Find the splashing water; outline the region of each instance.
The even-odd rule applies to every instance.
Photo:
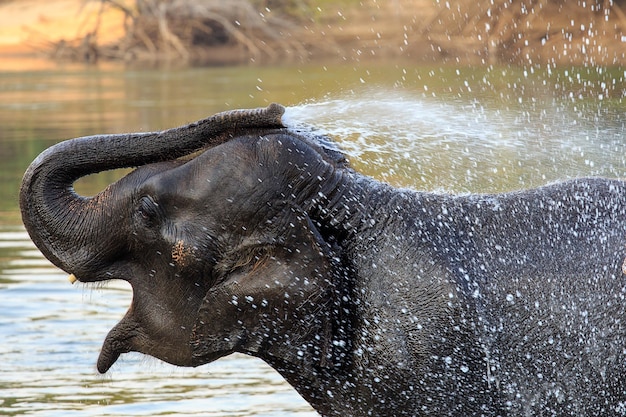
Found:
[[[428,138],[429,145],[443,146],[456,138],[462,138],[469,141],[500,146],[515,146],[521,144],[513,137],[506,137],[502,135],[501,127],[514,123],[512,116],[501,112],[488,112],[475,102],[469,105],[434,102],[408,97],[382,97],[382,93],[377,97],[358,97],[330,100],[325,102],[309,103],[288,109],[286,116],[287,124],[291,118],[320,127],[328,134],[337,137],[350,155],[357,156],[374,145],[379,152],[394,152],[390,147],[391,143],[405,142],[410,143]],[[357,136],[357,142],[351,144],[341,138]],[[376,144],[376,139],[383,136],[394,140]]]
[[[379,92],[364,94],[301,104],[287,109],[284,119],[287,126],[309,125],[337,141],[356,169],[395,185],[416,188],[490,192],[531,187],[560,179],[584,176],[601,176],[620,177],[626,174],[625,160],[626,146],[623,142],[624,126],[615,115],[615,123],[605,119],[601,129],[596,122],[597,118],[592,112],[555,105],[551,102],[544,104],[533,103],[532,108],[499,109],[497,105],[483,105],[477,101],[445,101]]]

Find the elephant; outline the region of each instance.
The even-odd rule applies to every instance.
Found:
[[[356,172],[333,139],[308,126],[285,127],[282,105],[272,104],[265,108],[227,111],[188,125],[156,132],[88,136],[61,142],[42,152],[26,170],[19,194],[23,222],[35,245],[55,265],[84,283],[119,279],[129,281],[134,293],[129,311],[106,336],[96,366],[104,374],[122,354],[135,350],[178,366],[199,366],[236,352],[258,357],[279,372],[321,416],[523,416],[626,415],[626,237],[626,182],[603,178],[575,178],[528,189],[493,194],[453,193],[399,189]],[[85,175],[123,167],[136,168],[91,198],[75,193],[72,183]]]

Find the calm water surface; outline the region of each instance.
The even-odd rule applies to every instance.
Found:
[[[312,416],[316,413],[273,371],[258,360],[237,354],[195,369],[177,368],[137,354],[124,355],[106,376],[97,375],[95,361],[106,333],[124,314],[132,298],[128,285],[115,282],[102,286],[70,285],[65,274],[45,260],[30,241],[20,222],[17,204],[17,191],[23,171],[38,153],[62,139],[99,133],[156,130],[183,124],[227,109],[257,107],[276,101],[289,106],[284,120],[290,125],[313,124],[342,144],[356,169],[398,186],[458,192],[495,192],[531,187],[564,178],[591,175],[626,177],[625,72],[620,68],[497,68],[415,67],[404,62],[381,65],[312,65],[304,67],[153,70],[127,70],[116,67],[49,67],[44,70],[0,71],[0,415],[67,416],[75,415],[112,416],[196,415],[211,416]],[[96,192],[124,172],[110,172],[81,180],[76,189],[87,194]]]

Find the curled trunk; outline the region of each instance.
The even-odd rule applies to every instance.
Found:
[[[277,104],[271,104],[267,108],[224,112],[191,124],[163,131],[153,132],[88,136],[61,142],[45,150],[34,160],[25,173],[20,190],[20,204],[23,222],[34,243],[51,262],[63,270],[79,274],[89,272],[87,264],[100,249],[96,243],[108,231],[94,231],[89,219],[99,216],[107,209],[106,199],[107,189],[93,197],[82,197],[73,190],[73,183],[81,177],[107,170],[137,166],[179,158],[201,149],[217,145],[244,133],[282,127],[281,118],[285,108]],[[88,227],[89,235],[85,234]]]

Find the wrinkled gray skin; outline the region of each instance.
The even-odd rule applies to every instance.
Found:
[[[320,414],[330,416],[623,415],[626,409],[625,306],[626,280],[621,268],[626,254],[626,188],[623,182],[604,179],[579,179],[531,190],[494,195],[456,195],[398,190],[350,170],[341,154],[321,138],[281,127],[281,106],[273,105],[265,109],[224,113],[194,124],[163,132],[78,138],[55,145],[37,158],[25,174],[20,199],[24,222],[34,242],[54,264],[85,282],[122,279],[133,285],[133,302],[127,314],[106,338],[98,362],[98,370],[105,373],[123,352],[138,351],[180,366],[198,366],[237,351],[259,357],[276,369]],[[70,185],[80,176],[125,165],[139,168],[90,199],[76,195]],[[194,157],[175,159],[201,149]]]

